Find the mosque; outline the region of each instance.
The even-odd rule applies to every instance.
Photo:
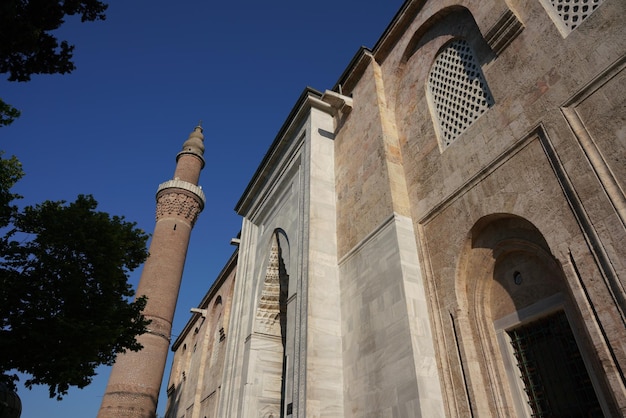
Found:
[[[360,49],[333,87],[323,92],[305,88],[234,208],[243,221],[234,252],[172,346],[174,358],[167,388],[167,418],[398,417],[626,417],[626,38],[623,26],[626,4],[623,0],[406,0],[374,47]],[[184,236],[204,204],[195,174],[202,167],[202,132],[198,127],[178,155],[177,176],[160,189],[154,244],[160,221],[177,218]],[[149,353],[158,339],[163,347],[170,331],[165,328],[148,334],[143,343]],[[155,270],[169,264],[168,243]],[[112,377],[117,393],[133,390]],[[163,319],[158,306],[151,315]],[[132,370],[133,360],[120,368]]]

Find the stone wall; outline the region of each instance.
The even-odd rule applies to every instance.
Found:
[[[580,330],[579,343],[596,378],[596,391],[601,394],[605,414],[620,414],[624,407],[624,385],[618,376],[626,363],[625,351],[620,342],[624,337],[624,251],[618,243],[626,238],[624,226],[624,97],[623,90],[626,43],[618,22],[625,10],[624,2],[606,1],[572,32],[563,33],[541,2],[407,2],[371,55],[365,54],[342,84],[354,101],[354,109],[336,135],[336,161],[338,200],[338,236],[340,255],[348,254],[396,209],[392,184],[405,184],[426,286],[448,416],[467,416],[471,410],[479,416],[516,415],[514,391],[500,366],[503,354],[498,346],[481,340],[496,340],[492,323],[506,308],[470,315],[474,303],[487,303],[495,285],[493,276],[478,295],[468,293],[474,279],[463,269],[467,260],[476,258],[467,246],[472,229],[493,217],[520,217],[535,227],[547,246],[547,257],[564,270],[556,275],[572,327]],[[495,103],[448,147],[442,146],[428,85],[429,71],[438,54],[451,40],[464,38],[473,50]],[[509,299],[516,309],[549,296],[533,290],[533,279],[521,285],[532,290]],[[359,279],[359,301],[374,285],[343,265],[341,283]],[[399,144],[398,157],[404,172],[388,170],[391,154],[384,144],[392,139]],[[350,328],[354,302],[349,291],[342,293],[344,322]],[[483,271],[492,271],[498,260],[492,252],[480,256]],[[361,397],[367,390],[357,391],[346,374],[346,384],[354,393],[348,399]],[[546,262],[533,261],[530,276],[538,275]],[[377,340],[374,335],[364,334],[363,345]],[[514,253],[526,254],[526,250],[515,246]],[[385,268],[390,269],[388,255],[384,257]],[[387,245],[376,248],[386,255]],[[386,369],[383,362],[376,371]]]
[[[194,314],[173,345],[174,357],[167,388],[168,400],[166,408],[166,418],[192,418],[215,417],[220,397],[221,378],[224,371],[224,364],[226,340],[230,337],[229,322],[236,271],[236,252],[198,306],[199,312]]]

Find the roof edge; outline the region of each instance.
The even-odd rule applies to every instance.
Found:
[[[374,46],[371,50],[361,46],[335,84],[333,90],[342,94],[349,95],[363,73],[364,69],[363,64],[365,55],[369,55],[381,63],[386,58],[406,29],[425,4],[427,0],[406,0],[392,19]]]
[[[213,283],[198,305],[198,308],[204,309],[207,304],[215,295],[224,283],[230,271],[237,266],[237,262],[239,249],[237,247],[217,276],[217,278]],[[193,313],[191,317],[188,321],[185,326],[172,345],[171,351],[175,352],[193,327],[199,316],[199,315]]]
[[[319,91],[310,87],[306,87],[299,97],[269,148],[251,179],[236,205],[234,209],[239,215],[244,216],[243,213],[249,206],[249,201],[252,191],[263,185],[264,174],[271,161],[277,156],[282,147],[285,138],[294,125],[301,113],[307,106],[314,107],[312,102],[321,101],[322,93]]]

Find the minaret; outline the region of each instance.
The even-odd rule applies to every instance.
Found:
[[[205,203],[204,194],[198,184],[200,173],[205,163],[203,156],[204,150],[202,129],[199,125],[191,134],[176,157],[177,164],[173,179],[160,185],[156,195],[156,223],[149,250],[149,256],[144,266],[136,294],[147,296],[147,304],[143,312],[144,316],[152,322],[148,325],[148,332],[137,338],[144,348],[138,352],[128,352],[118,355],[110,376],[98,416],[100,418],[155,418],[157,403],[170,343],[171,328],[191,232],[194,224]]]

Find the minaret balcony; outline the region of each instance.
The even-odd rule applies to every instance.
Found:
[[[189,192],[198,197],[201,201],[202,208],[205,205],[206,201],[205,195],[201,187],[185,181],[177,179],[173,179],[165,182],[159,185],[157,192],[157,197],[164,191],[168,189],[176,189],[183,190]]]

